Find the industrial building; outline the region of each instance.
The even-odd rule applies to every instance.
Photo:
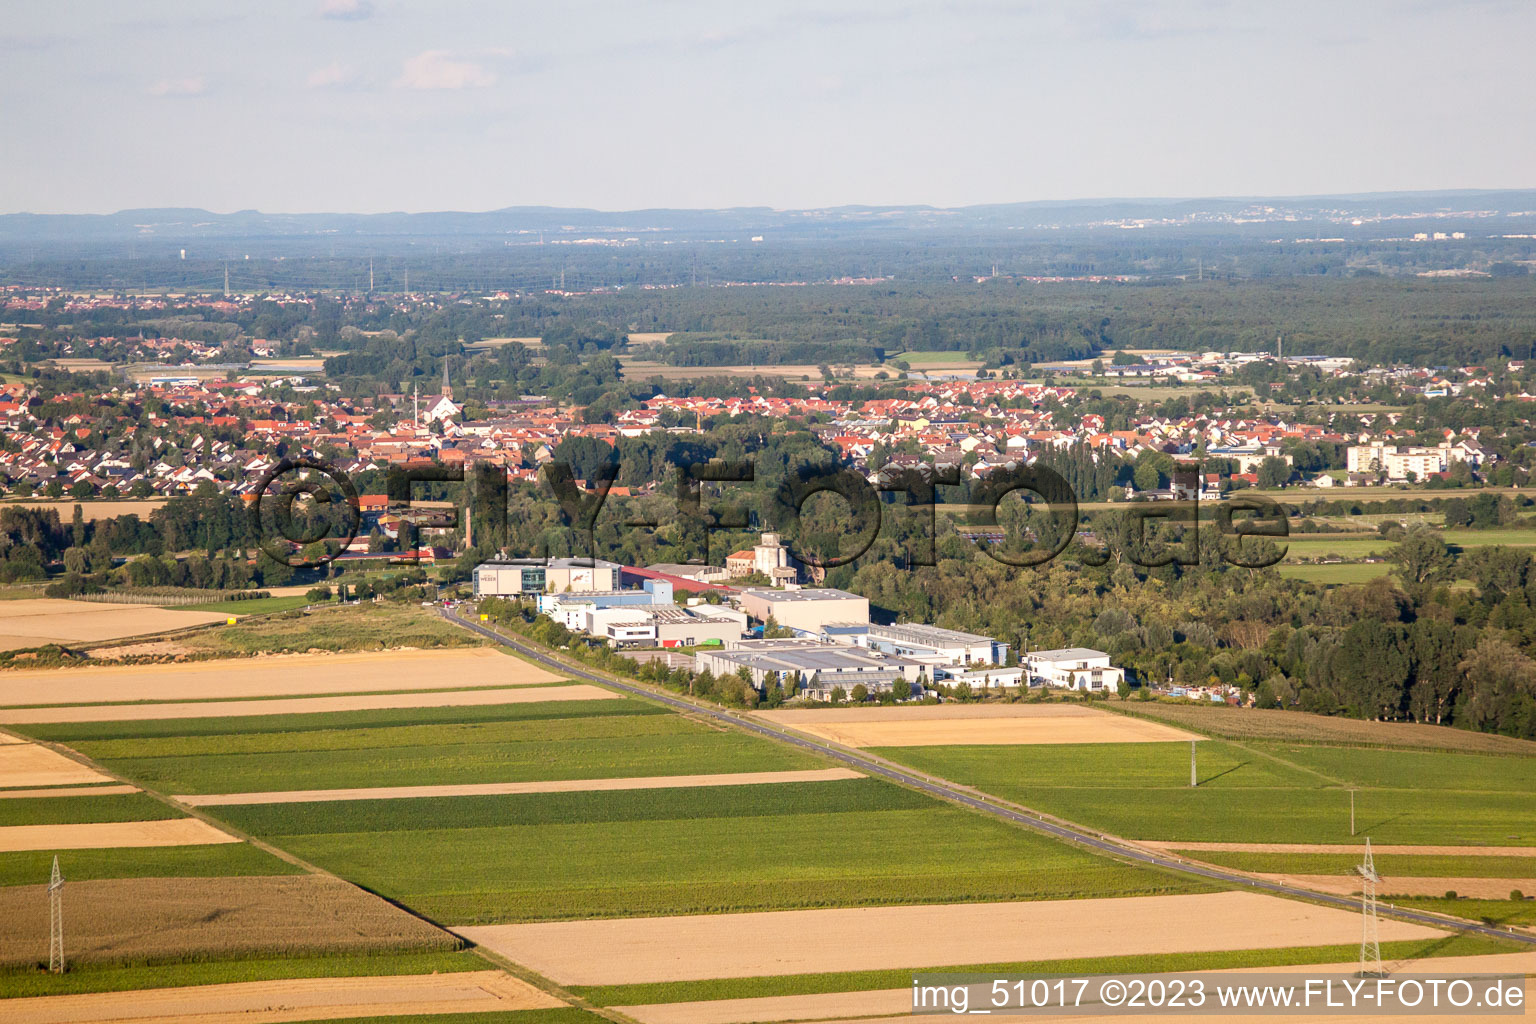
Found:
[[[615,591],[619,588],[621,567],[616,563],[586,558],[561,558],[543,559],[493,559],[477,566],[473,575],[473,593],[475,597],[492,596],[514,596],[547,593]]]
[[[950,665],[999,665],[1007,663],[1009,645],[985,636],[923,624],[900,623],[891,625],[870,624],[863,637],[854,642],[887,653],[913,657],[921,660],[937,658]]]
[[[673,589],[671,583],[661,580],[646,580],[642,589],[554,593],[542,595],[538,598],[538,612],[560,622],[569,629],[587,631],[589,613],[611,608],[637,606],[671,605],[673,601]]]
[[[745,588],[740,591],[739,606],[753,618],[766,623],[771,618],[780,626],[814,638],[830,623],[869,623],[869,599],[845,591],[829,588],[780,591],[761,588]]]
[[[847,693],[862,683],[870,693],[889,692],[897,679],[904,679],[919,693],[921,680],[927,675],[927,666],[915,661],[849,645],[831,644],[809,639],[772,639],[768,640],[741,640],[720,650],[700,650],[696,656],[697,666],[718,676],[733,675],[745,667],[754,686],[761,690],[767,688],[769,673],[775,673],[781,681],[798,674],[803,692],[813,699],[829,700],[832,690],[840,687]]]
[[[587,613],[585,631],[618,647],[631,646],[670,648],[674,647],[719,646],[739,640],[746,629],[746,614],[727,608],[702,604],[689,607],[656,604],[652,605],[620,606]]]

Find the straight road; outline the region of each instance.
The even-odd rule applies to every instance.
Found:
[[[940,778],[913,773],[856,749],[834,746],[718,707],[609,677],[556,659],[546,650],[527,641],[515,639],[444,609],[444,617],[567,676],[575,676],[692,714],[706,716],[723,723],[826,756],[864,772],[1016,824],[1129,861],[1223,883],[1232,887],[1253,889],[1350,910],[1360,907],[1358,900],[1185,862],[1018,808],[991,802],[977,795],[975,791]],[[1414,923],[1518,941],[1536,947],[1536,936],[1469,922],[1452,924],[1442,917],[1407,909],[1380,909],[1380,915]]]

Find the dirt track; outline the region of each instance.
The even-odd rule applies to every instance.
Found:
[[[1271,853],[1363,854],[1364,845],[1329,844],[1240,843],[1136,840],[1136,845],[1153,849],[1190,852],[1248,852]],[[1536,857],[1535,847],[1373,845],[1373,853],[1379,854],[1466,856],[1519,856]]]
[[[33,670],[0,672],[0,706],[100,703],[114,701],[165,701],[307,695],[397,690],[448,690],[467,686],[520,685],[558,681],[562,678],[491,648],[391,651],[338,654],[296,654],[176,664],[86,667],[66,670]]]
[[[428,691],[400,694],[120,705],[93,705],[0,710],[0,723],[19,724],[73,722],[129,721],[231,717],[253,715],[283,715],[384,709],[495,705],[563,701],[619,699],[621,694],[584,683],[565,686],[537,686],[502,689],[459,691]]]
[[[51,643],[73,644],[125,638],[225,620],[228,612],[202,612],[191,609],[164,609],[151,606],[114,604],[56,599],[38,598],[0,601],[0,650],[15,650],[42,646]]]
[[[1198,740],[1203,738],[1163,724],[1078,706],[1017,704],[1013,705],[945,705],[909,707],[844,708],[756,712],[757,717],[851,747],[999,744],[997,745],[1166,742]]]
[[[645,1024],[750,1024],[767,1021],[839,1020],[887,1013],[893,1021],[911,1022],[912,989],[908,988],[853,992],[624,1006],[613,1008]],[[1478,974],[1536,974],[1536,953],[1516,953],[1424,959],[1387,965],[1397,973],[1453,975]],[[1358,963],[1232,969],[1208,973],[1345,974],[1358,970]],[[1031,1016],[1030,1020],[1106,1020],[1112,1018],[1075,1016],[1069,1018]],[[1303,1021],[1319,1018],[1304,1016],[1290,1016],[1285,1019]],[[1435,1021],[1442,1018],[1427,1015],[1412,1020]],[[1367,1021],[1380,1018],[1353,1016],[1348,1020]],[[859,1024],[876,1024],[871,1020],[863,1020]]]
[[[861,774],[849,769],[825,769],[703,775],[561,780],[529,782],[268,792],[176,796],[176,800],[191,806],[210,806],[469,796],[704,787],[826,781],[861,778]]]
[[[52,750],[29,742],[21,741],[0,744],[0,787],[44,787],[96,783],[110,783],[116,780]]]
[[[465,937],[563,984],[594,985],[1020,961],[1064,958],[1338,944],[1360,940],[1359,914],[1246,892],[1225,892],[1199,895],[822,910],[543,923],[454,929]],[[1436,937],[1444,932],[1403,922],[1381,921],[1381,941]]]
[[[450,934],[340,879],[306,874],[251,877],[197,878],[130,878],[68,882],[64,895],[66,953],[72,962],[119,962],[165,957],[190,959],[266,955],[280,956],[391,950],[452,949],[456,942]],[[0,888],[0,964],[30,964],[47,955],[50,922],[44,885]],[[0,1018],[11,1023],[9,1000],[0,1002]],[[68,855],[59,856],[66,879],[70,871]]]
[[[149,821],[108,822],[79,824],[25,825],[0,827],[0,853],[6,852],[179,846],[236,843],[241,840],[197,818],[174,818]]]

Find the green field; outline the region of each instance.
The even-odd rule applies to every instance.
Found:
[[[1379,891],[1390,893],[1393,877],[1536,878],[1536,857],[1412,855],[1373,853],[1374,861],[1383,881]],[[1214,851],[1178,851],[1186,857],[1247,872],[1264,873],[1354,876],[1362,858],[1357,854],[1302,854]]]
[[[128,966],[72,964],[68,972],[58,976],[38,970],[14,970],[0,972],[0,998],[4,998],[206,985],[247,981],[332,977],[357,977],[412,974],[449,973],[484,970],[490,966],[484,959],[471,952],[419,952],[409,953],[368,954],[200,961]]]
[[[86,795],[51,798],[14,798],[0,799],[0,826],[61,824],[74,823],[142,821],[182,817],[181,813],[145,794],[136,793],[117,795]]]
[[[974,359],[966,350],[914,350],[887,355],[887,361],[902,360],[914,367],[961,363],[981,365],[982,360]]]
[[[75,745],[91,740],[307,733],[408,726],[502,722],[530,722],[669,714],[664,708],[628,697],[611,700],[532,702],[524,704],[370,710],[292,715],[252,715],[201,719],[167,719],[89,723],[43,723],[14,727],[36,738]],[[250,698],[253,711],[259,711],[264,700],[289,698]]]
[[[108,878],[215,877],[292,874],[301,873],[301,869],[247,843],[225,843],[178,847],[117,848],[57,851],[65,879],[77,881]],[[0,886],[45,884],[49,878],[54,851],[0,852]]]
[[[255,598],[243,600],[232,600],[203,604],[165,606],[171,610],[183,610],[201,612],[214,612],[238,615],[284,612],[302,608],[311,603],[303,594],[279,597]]]
[[[402,801],[387,810],[370,801],[360,806],[219,808],[220,814],[303,858],[440,921],[458,924],[582,917],[678,914],[807,907],[1124,895],[1141,893],[1204,891],[1201,883],[1109,861],[874,779],[841,782],[699,789]]]
[[[1374,556],[1385,556],[1396,546],[1395,542],[1377,537],[1361,537],[1356,534],[1309,534],[1293,533],[1282,542],[1287,546],[1287,559],[1332,557],[1350,559],[1358,559]]]
[[[1170,743],[1025,746],[885,748],[882,755],[1039,810],[1128,838],[1152,840],[1319,843],[1356,842],[1366,835],[1381,844],[1511,845],[1536,841],[1529,791],[1518,788],[1536,762],[1495,756],[1411,751],[1384,751],[1203,741],[1199,746],[1199,787],[1189,788],[1189,746]],[[1350,788],[1355,787],[1357,837],[1350,837]],[[1436,777],[1433,788],[1418,788],[1421,778]]]
[[[124,775],[161,792],[184,794],[520,781],[781,770],[822,767],[820,760],[763,739],[714,730],[676,715],[639,714],[545,719],[256,733],[210,733],[209,719],[195,720],[195,734],[72,742],[72,746]]]
[[[1494,925],[1531,928],[1536,925],[1536,901],[1528,898],[1517,901],[1503,900],[1454,899],[1413,897],[1395,900],[1396,905],[1451,915]]]
[[[1372,563],[1341,563],[1310,565],[1282,563],[1276,567],[1281,577],[1322,585],[1337,585],[1362,583],[1390,574],[1392,566],[1384,562]]]
[[[1526,529],[1495,529],[1477,530],[1453,528],[1442,531],[1446,543],[1466,548],[1481,546],[1500,545],[1520,547],[1536,547],[1536,530]]]

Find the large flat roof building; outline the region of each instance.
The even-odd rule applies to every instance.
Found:
[[[866,623],[870,620],[868,599],[845,591],[830,588],[808,589],[782,591],[763,588],[745,588],[739,592],[740,607],[752,617],[766,623],[771,617],[780,626],[811,635],[819,634],[823,627],[832,623]]]
[[[739,640],[722,650],[700,650],[696,656],[698,667],[717,675],[733,675],[745,667],[755,687],[764,689],[768,673],[776,673],[782,680],[798,672],[803,686],[815,692],[818,686],[828,694],[834,686],[841,686],[846,692],[862,682],[871,692],[887,691],[898,678],[915,684],[927,669],[922,663],[853,646],[802,639]]]

